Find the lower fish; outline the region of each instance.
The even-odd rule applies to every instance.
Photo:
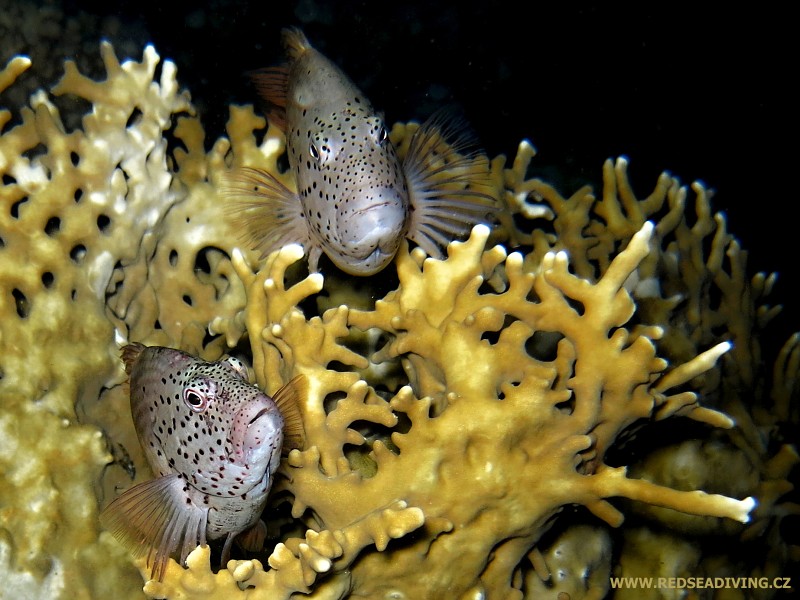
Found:
[[[180,551],[181,564],[192,549],[211,540],[224,539],[221,564],[226,564],[233,540],[249,550],[261,550],[267,529],[260,519],[283,451],[302,446],[304,435],[298,404],[306,393],[306,379],[299,375],[270,397],[248,382],[245,364],[233,357],[216,362],[206,362],[177,350],[134,343],[122,348],[122,356],[129,378],[131,410],[137,434],[148,462],[156,478],[132,487],[111,502],[101,515],[101,522],[138,556],[146,555],[152,578],[162,580],[169,556]]]
[[[269,105],[269,120],[285,131],[289,166],[297,181],[297,191],[292,191],[267,171],[250,168],[235,169],[223,179],[223,193],[234,198],[230,209],[246,234],[250,245],[261,252],[261,258],[288,243],[301,243],[309,257],[309,269],[316,273],[323,252],[340,269],[352,275],[373,275],[390,263],[405,237],[413,241],[430,255],[439,259],[449,242],[468,233],[478,223],[490,223],[497,206],[487,157],[478,150],[464,121],[450,111],[439,111],[414,132],[403,161],[399,159],[383,118],[344,72],[312,46],[299,29],[284,29],[283,40],[289,60],[286,66],[263,69],[252,75],[258,89]]]

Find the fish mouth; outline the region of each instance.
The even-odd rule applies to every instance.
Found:
[[[361,209],[354,211],[353,215],[362,215],[374,210],[385,207],[391,206],[394,203],[387,201],[377,203],[373,204]]]
[[[382,261],[392,257],[394,253],[386,250],[386,249],[380,247],[376,248],[365,257],[365,262],[369,263],[373,263]]]
[[[371,188],[363,192],[372,200],[368,205],[364,196],[354,198],[351,205],[365,204],[355,210],[338,213],[336,218],[337,238],[330,248],[331,252],[325,251],[337,267],[348,273],[361,276],[374,274],[387,265],[392,259],[406,234],[407,226],[407,206],[394,190],[385,188]]]
[[[242,461],[252,464],[261,460],[264,451],[268,454],[276,439],[282,439],[283,419],[273,401],[263,394],[259,394],[236,412],[231,437],[234,454]]]
[[[359,227],[349,229],[349,234],[346,238],[354,256],[360,259],[383,258],[394,254],[403,236],[405,214],[398,202],[388,201],[381,201],[355,211],[351,215]]]
[[[371,275],[379,271],[387,265],[393,258],[395,252],[386,252],[378,248],[376,248],[363,257],[359,257],[357,260],[344,263],[333,261],[341,269],[351,274],[363,276]]]

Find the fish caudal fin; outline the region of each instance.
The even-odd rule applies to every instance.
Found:
[[[136,342],[125,345],[121,350],[121,357],[124,363],[126,373],[130,375],[134,365],[137,361],[140,355],[146,348],[143,344]]]
[[[302,449],[305,442],[305,434],[302,417],[299,406],[301,402],[305,400],[308,394],[308,381],[305,375],[300,374],[283,386],[274,394],[273,399],[284,419],[284,441],[283,448],[284,454],[293,449]]]
[[[139,484],[127,490],[109,504],[100,516],[101,523],[107,529],[137,557],[147,554],[147,566],[151,568],[151,578],[162,582],[169,557],[180,549],[182,564],[190,551],[199,545],[206,543],[206,533],[208,509],[197,507],[184,492],[185,482],[175,474]]]
[[[310,243],[310,239],[303,215],[301,202],[298,196],[271,174],[265,171],[248,167],[242,167],[223,174],[220,194],[229,198],[224,210],[234,219],[236,227],[245,232],[243,241],[259,252],[261,260],[272,252],[290,243],[298,243],[308,250]]]
[[[480,223],[491,223],[493,215],[498,208],[497,193],[492,184],[488,158],[480,151],[474,149],[475,145],[465,121],[449,110],[439,110],[413,134],[403,165],[410,192],[411,211],[408,237],[418,244],[430,257],[441,258],[445,247],[455,238],[467,235],[473,226]]]

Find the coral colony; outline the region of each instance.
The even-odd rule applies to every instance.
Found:
[[[502,156],[491,161],[492,176],[503,211],[498,228],[478,226],[439,261],[404,243],[379,284],[370,279],[353,280],[331,268],[309,275],[301,246],[287,245],[260,262],[225,218],[219,183],[233,168],[250,167],[271,173],[290,189],[295,183],[276,168],[284,137],[249,107],[231,106],[226,135],[205,152],[203,128],[168,61],[153,80],[160,57],[148,46],[141,61],[119,62],[108,44],[101,48],[107,74],[102,82],[86,78],[72,63],[54,89],[37,92],[21,112],[0,111],[0,570],[5,591],[18,597],[286,598],[301,592],[311,598],[602,598],[612,576],[710,574],[779,575],[788,553],[778,531],[796,452],[777,437],[781,424],[796,421],[798,339],[790,338],[769,370],[761,364],[759,333],[777,309],[764,305],[774,278],[746,275],[745,256],[699,184],[689,191],[665,173],[647,198],[637,199],[628,183],[625,159],[604,165],[602,195],[583,187],[567,197],[541,180],[525,178],[534,149],[524,141],[510,166]],[[143,557],[135,559],[99,525],[98,512],[123,490],[151,478],[133,429],[119,348],[129,342],[168,346],[214,361],[236,351],[252,360],[252,380],[268,395],[299,374],[308,377],[308,395],[301,408],[307,441],[283,462],[265,513],[268,531],[263,553],[241,553],[217,572],[211,546],[196,547],[183,565],[170,558],[162,581],[152,580]],[[55,97],[80,99],[88,109],[79,128],[66,130]],[[702,536],[707,533],[753,550],[734,566]],[[0,72],[0,90],[10,87],[31,62],[17,57]],[[416,124],[396,124],[389,134],[402,156]],[[654,431],[661,443],[643,446],[637,432]],[[646,453],[625,453],[638,442]]]

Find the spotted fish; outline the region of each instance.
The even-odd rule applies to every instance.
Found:
[[[140,443],[156,478],[130,488],[110,503],[101,516],[102,523],[139,556],[147,554],[147,564],[152,567],[151,577],[162,580],[169,556],[179,551],[182,563],[190,551],[208,540],[225,539],[221,563],[226,564],[233,539],[249,550],[260,549],[267,531],[260,520],[283,447],[302,446],[302,427],[297,402],[305,392],[305,379],[301,376],[288,383],[271,398],[247,381],[245,366],[235,358],[209,363],[179,351],[162,347],[148,347],[135,343],[122,348],[122,357],[129,376],[131,411]]]
[[[302,243],[308,255],[310,270],[316,272],[323,251],[339,269],[354,275],[371,275],[383,269],[392,259],[404,238],[411,239],[431,256],[442,257],[442,250],[454,237],[463,236],[478,222],[489,222],[495,207],[486,156],[476,150],[463,121],[451,112],[439,111],[415,132],[402,163],[388,135],[385,122],[351,80],[338,67],[310,45],[303,33],[296,29],[284,29],[282,38],[288,54],[288,66],[262,69],[252,76],[260,93],[271,106],[270,120],[285,131],[289,165],[296,177],[297,193],[287,188],[272,174],[253,168],[240,168],[228,174],[223,186],[224,194],[235,197],[230,208],[247,234],[249,243],[264,256],[288,243]]]

